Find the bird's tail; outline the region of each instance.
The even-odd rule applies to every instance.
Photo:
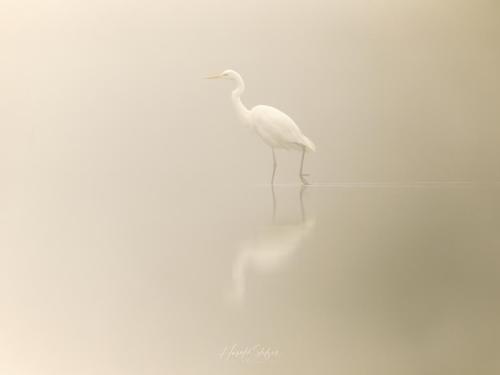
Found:
[[[316,147],[314,143],[308,138],[305,136],[303,136],[303,141],[304,141],[303,145],[309,150],[314,152],[316,151]]]

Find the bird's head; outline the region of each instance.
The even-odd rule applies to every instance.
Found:
[[[239,74],[236,71],[228,69],[218,74],[207,77],[205,78],[210,79],[221,79],[236,80],[241,79]]]

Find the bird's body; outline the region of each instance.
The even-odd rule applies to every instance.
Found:
[[[261,138],[265,143],[271,147],[273,156],[273,172],[271,182],[273,184],[277,165],[274,149],[292,149],[302,151],[302,156],[299,176],[304,184],[308,184],[302,171],[303,167],[304,156],[306,151],[315,151],[315,146],[313,142],[302,133],[300,129],[292,119],[285,113],[273,107],[265,105],[258,105],[249,110],[244,106],[241,100],[241,96],[245,89],[245,85],[241,76],[236,72],[232,70],[227,70],[222,73],[208,78],[214,79],[219,78],[229,79],[235,81],[237,86],[232,92],[232,100],[233,106],[241,122],[253,129]]]
[[[281,111],[273,107],[265,105],[259,105],[252,108],[250,112],[250,116],[251,122],[254,126],[257,133],[267,145],[273,148],[301,150],[304,146],[307,150],[315,151],[315,145],[307,137],[303,135],[301,131],[294,121],[287,115]]]

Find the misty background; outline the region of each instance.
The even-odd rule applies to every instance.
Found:
[[[384,1],[317,1],[306,4],[296,1],[219,2],[191,1],[3,1],[0,19],[2,51],[0,75],[1,165],[3,178],[9,181],[34,173],[56,181],[66,175],[76,179],[115,174],[127,181],[155,174],[167,181],[185,182],[214,181],[257,183],[268,182],[271,166],[270,150],[237,122],[229,101],[231,83],[203,81],[202,77],[231,67],[242,74],[248,88],[242,99],[246,105],[269,104],[286,111],[317,144],[318,152],[305,160],[313,181],[495,181],[500,179],[499,156],[499,97],[500,31],[497,2],[489,1]],[[278,181],[294,181],[299,155],[280,152]]]
[[[430,0],[232,1],[0,0],[0,372],[11,375],[114,374],[302,374],[307,373],[372,374],[498,374],[500,338],[499,270],[500,92],[500,4],[495,1]],[[317,184],[302,191],[297,184],[300,153],[279,151],[276,191],[267,185],[273,168],[270,149],[237,121],[230,102],[231,83],[207,81],[202,78],[230,68],[242,73],[247,89],[241,100],[249,107],[267,103],[288,113],[318,148],[306,157],[305,170]],[[259,344],[279,351],[278,359],[256,365],[221,359],[220,353],[233,344],[243,347]],[[273,220],[273,194],[277,202],[276,224]]]

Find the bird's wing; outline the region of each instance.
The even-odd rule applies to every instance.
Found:
[[[306,145],[305,143],[304,136],[293,120],[287,115],[281,111],[273,107],[262,105],[260,105],[253,108],[251,112],[251,119],[259,135],[267,142],[276,147],[289,148],[296,148],[301,145]]]

